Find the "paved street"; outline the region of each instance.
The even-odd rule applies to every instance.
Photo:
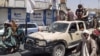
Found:
[[[35,55],[31,53],[27,50],[24,50],[22,45],[21,44],[20,50],[18,52],[11,54],[4,54],[1,52],[0,51],[0,56],[50,56],[50,54],[39,54]],[[76,54],[71,54],[71,52],[74,48],[67,50],[65,56],[79,56]],[[98,56],[99,56],[99,55],[98,54]]]
[[[0,56],[51,56],[48,54],[42,54],[34,55],[29,52],[29,51],[23,49],[23,46],[21,45],[19,52],[18,52],[11,54],[4,54],[1,52],[0,51]],[[72,50],[68,50],[67,52],[66,50],[66,55],[64,56],[71,56],[69,52]],[[69,54],[68,55],[68,53],[69,53]]]

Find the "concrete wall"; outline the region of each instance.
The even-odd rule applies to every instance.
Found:
[[[20,20],[21,21],[25,20],[26,16],[26,12],[25,9],[12,9],[11,14],[11,18],[15,20]]]
[[[25,22],[26,16],[26,11],[27,10],[23,9],[12,8],[10,13],[9,14],[10,14],[12,15],[8,15],[8,10],[8,8],[4,8],[0,9],[0,23],[5,23],[3,22],[7,21],[9,16],[12,18],[10,19],[16,20],[20,22],[24,22],[23,21]],[[37,10],[32,14],[30,14],[30,21],[35,22],[38,24],[44,23],[44,22],[48,25],[52,23],[53,18],[52,15],[52,11],[50,10]],[[54,19],[56,16],[56,11],[54,14]]]
[[[43,11],[39,10],[40,11],[35,11],[34,13],[30,15],[30,20],[33,22],[37,23],[39,25],[43,24]]]
[[[0,7],[7,7],[8,5],[8,1],[6,0],[0,0]]]
[[[8,16],[8,9],[0,9],[0,24],[5,22],[7,20]]]

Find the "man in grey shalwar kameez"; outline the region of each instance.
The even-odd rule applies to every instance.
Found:
[[[88,30],[84,30],[82,33],[82,39],[78,46],[76,50],[76,52],[79,52],[80,50],[80,56],[97,56],[96,51],[97,53],[97,45],[95,41],[95,40],[90,37],[90,32]]]

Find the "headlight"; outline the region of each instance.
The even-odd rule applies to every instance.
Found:
[[[26,41],[26,42],[28,45],[32,45],[36,42],[32,39],[29,39],[29,37]]]
[[[38,40],[37,45],[42,46],[46,46],[46,41],[39,41]]]

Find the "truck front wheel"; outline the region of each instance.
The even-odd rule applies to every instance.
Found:
[[[53,56],[64,56],[65,52],[65,46],[62,44],[58,44],[60,45],[56,45],[53,50],[52,55]]]

